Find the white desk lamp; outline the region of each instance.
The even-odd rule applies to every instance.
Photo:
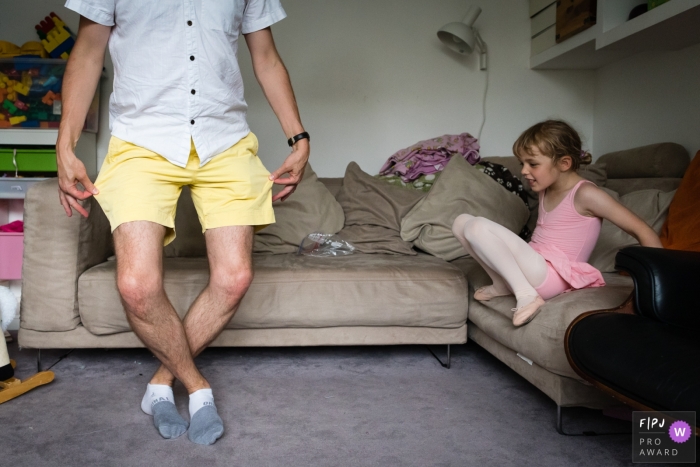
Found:
[[[437,33],[438,37],[447,47],[456,52],[462,54],[469,54],[477,47],[480,53],[480,70],[487,70],[487,47],[478,32],[478,30],[472,26],[482,11],[480,7],[476,6],[470,6],[467,13],[462,22],[455,22],[449,23],[442,27]]]

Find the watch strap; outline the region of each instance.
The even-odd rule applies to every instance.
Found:
[[[301,133],[296,135],[292,137],[287,140],[288,144],[291,148],[294,144],[300,140],[305,139],[309,139],[310,141],[310,136],[308,132],[303,132]]]

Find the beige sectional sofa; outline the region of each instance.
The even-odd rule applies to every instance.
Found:
[[[359,167],[349,167],[344,189],[342,178],[319,179],[309,170],[308,180],[276,215],[281,223],[256,240],[255,278],[232,321],[212,345],[217,346],[293,346],[420,344],[462,344],[469,337],[543,391],[560,406],[604,407],[613,401],[580,379],[568,364],[562,343],[567,326],[577,315],[590,310],[614,308],[630,296],[632,281],[611,271],[615,249],[633,242],[613,226],[604,224],[600,242],[590,262],[604,270],[607,287],[570,292],[549,301],[535,320],[520,329],[511,325],[513,297],[501,297],[485,303],[473,301],[472,290],[488,283],[488,277],[471,258],[463,257],[449,261],[427,253],[412,251],[407,254],[372,254],[375,243],[360,244],[365,252],[337,258],[319,258],[295,255],[293,242],[275,237],[279,232],[339,229],[337,198],[343,206],[345,221],[356,219],[359,199],[373,212],[391,196],[381,192],[382,200],[371,201],[378,191],[356,188]],[[114,281],[115,270],[109,225],[96,201],[86,201],[89,217],[66,217],[56,198],[57,180],[47,180],[31,188],[25,203],[25,248],[19,344],[29,349],[139,347],[143,345],[130,330],[121,306]],[[667,143],[602,156],[587,175],[660,229],[668,205],[690,158],[681,146]],[[203,241],[191,202],[186,191],[179,202],[176,224],[178,239],[165,249],[165,289],[181,317],[209,279]],[[406,212],[412,211],[420,197],[412,195],[394,204],[397,219],[385,216],[374,233],[391,231],[391,242],[405,249],[398,231],[390,230]],[[487,158],[520,173],[516,158]],[[346,236],[370,235],[364,225],[346,226]],[[332,200],[314,209],[310,200],[325,196]],[[531,225],[537,212],[536,198],[530,197]]]

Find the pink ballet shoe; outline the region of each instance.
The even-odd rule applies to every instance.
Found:
[[[539,312],[541,306],[545,304],[545,302],[538,294],[534,300],[530,303],[519,308],[511,309],[516,312],[513,317],[513,324],[517,327],[522,326],[530,322]]]
[[[495,297],[504,296],[510,295],[510,293],[497,294],[492,292],[492,285],[487,286],[482,286],[476,290],[473,296],[475,300],[480,301],[488,301]],[[491,292],[488,291],[491,290]]]

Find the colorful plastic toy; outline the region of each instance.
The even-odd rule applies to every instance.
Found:
[[[25,116],[15,116],[17,117],[12,117],[8,120],[10,120],[10,124],[14,126],[26,121],[27,121],[27,117]]]
[[[7,98],[3,103],[3,108],[9,112],[9,113],[14,115],[17,111],[17,107],[9,100]]]
[[[42,98],[42,102],[47,105],[53,105],[54,99],[55,101],[57,96],[53,91],[50,91]]]
[[[25,85],[22,83],[16,83],[13,89],[17,92],[23,95],[28,95],[29,91],[29,87]]]
[[[43,45],[46,50],[52,58],[59,58],[68,59],[70,53],[75,43],[70,30],[66,27],[64,22],[53,12],[48,16],[35,27]]]

